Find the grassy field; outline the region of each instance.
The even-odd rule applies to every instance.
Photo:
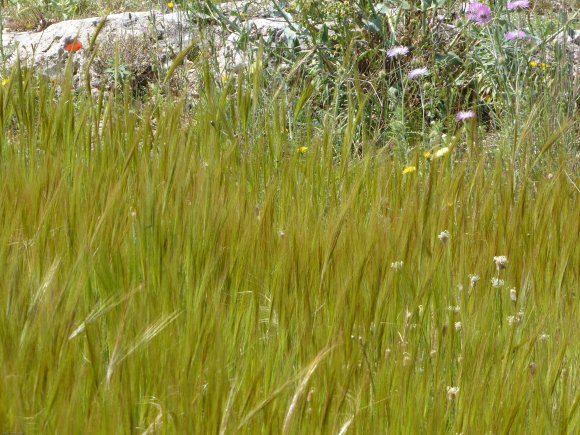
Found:
[[[3,70],[0,99],[0,433],[220,433],[344,433],[579,433],[580,427],[580,156],[578,104],[565,61],[555,58],[540,68],[508,45],[514,64],[469,65],[469,52],[505,52],[477,27],[482,44],[465,44],[463,70],[433,63],[421,84],[406,76],[412,65],[390,60],[388,71],[369,78],[350,66],[347,53],[336,73],[334,87],[291,71],[277,75],[264,67],[261,50],[250,68],[228,76],[215,74],[201,55],[199,98],[193,102],[159,82],[136,95],[129,80],[96,96],[72,86],[71,72],[52,82],[25,68]],[[461,87],[465,77],[479,74],[483,81]],[[456,107],[477,112],[457,120]],[[414,62],[429,59],[416,48]],[[378,89],[381,108],[370,90]]]
[[[542,116],[531,113],[516,142],[486,148],[475,133],[475,121],[462,126],[453,145],[432,150],[430,159],[417,152],[406,162],[384,148],[364,147],[364,157],[349,153],[350,132],[356,127],[357,105],[348,106],[349,129],[339,135],[329,115],[321,128],[288,129],[289,109],[282,98],[251,100],[261,89],[241,86],[233,99],[234,81],[223,89],[209,85],[195,112],[157,100],[137,103],[128,98],[95,101],[64,88],[58,97],[50,84],[16,73],[0,93],[1,158],[0,177],[0,263],[3,277],[0,331],[0,422],[2,431],[68,433],[126,433],[138,430],[167,433],[319,433],[355,432],[572,433],[579,429],[579,315],[580,214],[577,159],[564,145],[571,126],[537,129]],[[517,159],[503,150],[516,148]]]

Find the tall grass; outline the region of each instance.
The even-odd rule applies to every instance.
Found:
[[[287,93],[265,94],[258,70],[253,78],[230,81],[221,89],[207,75],[202,99],[191,113],[183,100],[175,105],[160,97],[137,103],[129,95],[95,100],[72,92],[66,81],[58,88],[17,69],[0,92],[0,218],[0,308],[0,431],[61,433],[377,433],[386,431],[405,433],[572,433],[580,430],[579,330],[580,234],[579,178],[567,123],[551,119],[562,128],[554,134],[544,110],[533,112],[515,142],[485,146],[474,123],[462,126],[447,154],[427,160],[417,149],[405,161],[389,148],[353,142],[364,102],[350,101],[343,113],[323,115],[320,125],[291,113]],[[493,257],[507,255],[507,269],[497,268]],[[504,281],[500,288],[491,287],[493,278]],[[408,164],[416,167],[416,172],[401,173]]]

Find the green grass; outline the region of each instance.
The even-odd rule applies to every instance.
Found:
[[[252,80],[232,80],[222,89],[207,77],[201,99],[192,111],[161,96],[134,102],[130,92],[99,100],[73,93],[65,80],[60,88],[17,70],[0,90],[0,269],[2,273],[0,336],[0,430],[30,433],[264,433],[509,433],[573,433],[580,430],[579,356],[580,220],[578,161],[570,128],[575,119],[552,118],[549,110],[532,110],[516,137],[506,134],[492,147],[478,135],[474,122],[459,128],[447,154],[427,161],[416,146],[402,157],[390,147],[377,148],[362,140],[352,154],[362,104],[351,101],[338,116],[323,115],[319,124],[294,114],[287,103],[292,94],[266,94],[257,71]],[[497,271],[493,256],[507,255],[508,268]],[[459,393],[450,401],[447,387],[459,387]],[[437,238],[444,229],[451,234],[446,244]],[[504,287],[492,288],[492,278],[504,279]],[[401,174],[408,164],[418,167],[414,173]],[[516,288],[517,302],[510,301],[511,289]],[[481,277],[472,289],[472,275]]]

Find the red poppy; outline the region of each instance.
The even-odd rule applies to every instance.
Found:
[[[66,47],[66,51],[75,53],[79,51],[82,47],[82,46],[81,42],[77,41],[72,42],[74,43],[69,43]]]

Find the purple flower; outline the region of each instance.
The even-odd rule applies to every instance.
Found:
[[[478,2],[474,2],[469,5],[467,9],[467,15],[470,20],[480,25],[486,25],[491,21],[491,17],[492,13],[490,7],[485,4]]]
[[[411,80],[425,76],[429,74],[429,70],[425,67],[421,67],[423,68],[419,68],[411,70],[408,74],[408,78]]]
[[[390,58],[394,58],[400,56],[404,56],[408,54],[409,52],[409,48],[404,46],[395,46],[387,51],[387,56]]]
[[[520,10],[529,8],[529,0],[515,0],[517,1],[508,2],[507,6],[507,10],[509,11]]]
[[[516,31],[511,31],[506,33],[504,38],[508,41],[520,40],[527,39],[528,35],[523,31],[519,30],[514,30]]]
[[[475,112],[471,111],[460,111],[457,115],[457,120],[461,122],[471,119],[475,118],[476,116]]]

